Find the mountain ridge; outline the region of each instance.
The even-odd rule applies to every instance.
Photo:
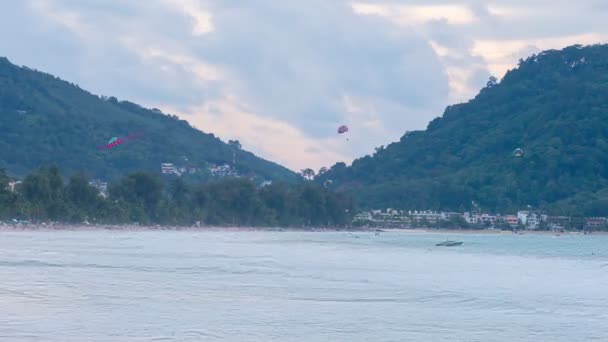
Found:
[[[343,163],[336,164],[327,172],[317,177],[318,183],[331,178],[336,187],[354,195],[363,207],[396,207],[416,209],[469,209],[472,200],[489,210],[496,211],[512,210],[529,205],[553,211],[608,215],[608,94],[608,49],[608,45],[579,46],[575,45],[559,50],[548,50],[520,61],[518,67],[507,72],[500,83],[490,82],[471,101],[447,107],[442,116],[432,120],[424,131],[406,132],[399,141],[377,150],[376,154],[356,159],[349,168]],[[522,158],[514,157],[513,150],[521,147],[525,154]]]
[[[236,152],[236,169],[242,174],[255,174],[267,180],[295,181],[298,177],[294,172],[273,162],[262,159],[246,151],[224,143],[212,134],[203,132],[193,127],[186,120],[179,120],[177,116],[167,115],[156,109],[148,109],[128,101],[119,101],[114,97],[97,96],[73,84],[46,73],[29,68],[16,66],[4,57],[0,57],[0,151],[0,167],[6,168],[12,175],[21,176],[42,165],[54,163],[69,173],[84,171],[93,177],[105,179],[114,179],[129,172],[137,170],[160,172],[160,164],[164,162],[189,165],[198,168],[204,168],[210,164],[233,164],[233,157]],[[144,133],[141,139],[106,150],[97,148],[114,136],[123,137],[138,132]]]

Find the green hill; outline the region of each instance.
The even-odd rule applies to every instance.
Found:
[[[160,164],[165,162],[203,169],[209,164],[232,163],[234,148],[210,134],[204,133],[192,127],[185,121],[156,110],[145,109],[136,104],[114,98],[99,97],[48,74],[11,64],[6,58],[0,58],[0,166],[7,169],[13,176],[21,176],[43,164],[55,164],[68,173],[83,171],[92,177],[112,180],[128,172],[138,170],[160,172]],[[294,180],[298,177],[288,169],[257,157],[246,151],[238,150],[236,157],[236,168],[240,174],[254,174],[269,180]],[[138,132],[142,134],[141,138],[117,146],[111,149],[100,149],[112,136],[122,138]]]
[[[473,199],[484,209],[504,212],[530,205],[554,212],[582,213],[589,215],[608,215],[608,45],[589,46],[572,46],[559,51],[546,51],[521,61],[517,68],[508,72],[500,83],[491,82],[472,100],[466,103],[449,106],[441,117],[431,121],[425,131],[407,132],[399,141],[377,151],[374,155],[357,159],[350,168],[341,163],[335,165],[326,173],[317,178],[318,183],[331,178],[335,186],[354,195],[362,206],[371,208],[392,207],[423,209],[463,210],[469,208]],[[514,157],[513,150],[519,147],[524,150],[524,157]]]

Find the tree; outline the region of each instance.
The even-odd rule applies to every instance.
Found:
[[[327,222],[325,206],[326,206],[325,197],[322,191],[319,187],[312,185],[306,185],[300,189],[299,193],[296,200],[296,209],[305,226],[324,226]]]
[[[0,169],[0,218],[10,218],[11,214],[16,212],[16,197],[15,193],[11,192],[9,188],[9,184],[10,180],[4,169]]]
[[[190,190],[184,181],[182,177],[178,177],[172,181],[170,185],[170,193],[172,201],[175,205],[182,207],[187,207],[190,203]]]
[[[315,174],[314,170],[310,169],[311,168],[307,168],[300,171],[302,172],[300,173],[303,178],[307,180],[311,180],[314,179]]]
[[[260,197],[263,202],[265,207],[272,211],[273,218],[270,220],[281,226],[289,226],[296,222],[296,212],[297,204],[293,194],[294,190],[283,183],[274,183],[269,186],[262,188],[260,192]]]
[[[490,88],[497,85],[498,83],[497,78],[493,76],[490,76],[489,79],[486,84],[486,88]]]
[[[142,172],[136,172],[129,175],[116,184],[110,187],[110,199],[118,201],[128,208],[133,213],[132,218],[142,222],[148,222],[157,218],[157,214],[156,210],[162,198],[163,185],[161,181],[158,177]]]
[[[232,164],[236,169],[236,163],[237,151],[241,150],[242,146],[238,140],[230,140],[228,143],[232,148],[233,149],[232,154]]]
[[[498,221],[498,222],[496,227],[502,230],[507,231],[512,231],[513,229],[510,224],[507,221],[503,220]]]
[[[233,147],[237,151],[242,149],[242,147],[241,143],[237,140],[229,140],[228,144]]]
[[[68,184],[65,189],[66,200],[70,207],[70,211],[71,221],[81,222],[87,218],[91,218],[95,216],[95,212],[101,204],[101,199],[98,190],[92,186],[88,184],[88,181],[85,175],[81,173],[77,173],[72,175]]]
[[[49,168],[41,168],[25,178],[21,187],[23,196],[27,203],[26,207],[31,217],[36,220],[42,220],[46,219],[57,220],[66,218],[68,213],[67,203],[65,201],[63,181],[61,173],[57,167],[51,167]]]

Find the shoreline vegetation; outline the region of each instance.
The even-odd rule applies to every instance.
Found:
[[[28,232],[77,231],[81,232],[92,231],[150,232],[155,231],[180,231],[203,232],[303,232],[320,233],[324,232],[365,233],[391,233],[414,234],[433,234],[442,235],[446,234],[465,235],[535,235],[546,236],[579,235],[608,235],[607,231],[571,231],[557,232],[538,230],[517,231],[493,229],[472,229],[442,228],[438,229],[430,228],[388,228],[382,229],[359,227],[347,227],[343,228],[333,227],[276,227],[214,226],[174,226],[123,224],[114,225],[110,224],[88,225],[79,224],[45,223],[41,224],[27,223],[1,223],[0,232]]]
[[[330,191],[312,182],[278,183],[259,185],[245,177],[227,177],[216,182],[192,184],[181,178],[163,178],[159,175],[142,172],[131,173],[101,189],[93,185],[84,174],[75,173],[66,180],[58,168],[53,166],[41,168],[29,174],[18,184],[10,179],[4,171],[0,170],[0,222],[15,223],[31,223],[39,226],[52,222],[68,225],[97,225],[192,226],[291,227],[319,227],[342,228],[350,225],[355,211],[353,201],[344,194]]]
[[[589,234],[590,230],[582,229],[566,229],[560,232],[549,230],[544,231],[499,227],[488,229],[481,226],[470,227],[463,219],[445,221],[436,226],[429,225],[415,226],[407,225],[392,227],[361,225],[354,221],[357,210],[351,198],[342,193],[330,191],[313,182],[302,181],[294,184],[278,183],[258,185],[246,178],[227,178],[211,183],[190,184],[180,177],[168,179],[152,174],[137,172],[127,175],[108,186],[98,187],[83,174],[77,173],[70,176],[66,182],[57,166],[39,169],[29,174],[18,185],[0,169],[0,231],[37,230],[151,230],[294,231],[337,231],[378,232],[387,231],[441,233],[508,234],[539,234],[560,235],[569,232]]]

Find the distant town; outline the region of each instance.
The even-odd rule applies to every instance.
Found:
[[[353,225],[359,227],[398,228],[459,228],[482,229],[523,230],[543,230],[559,232],[569,230],[602,231],[608,231],[608,217],[551,216],[540,210],[522,210],[512,214],[496,214],[484,213],[476,210],[469,212],[441,212],[428,210],[416,211],[387,208],[383,210],[373,210],[361,212],[354,216]]]

